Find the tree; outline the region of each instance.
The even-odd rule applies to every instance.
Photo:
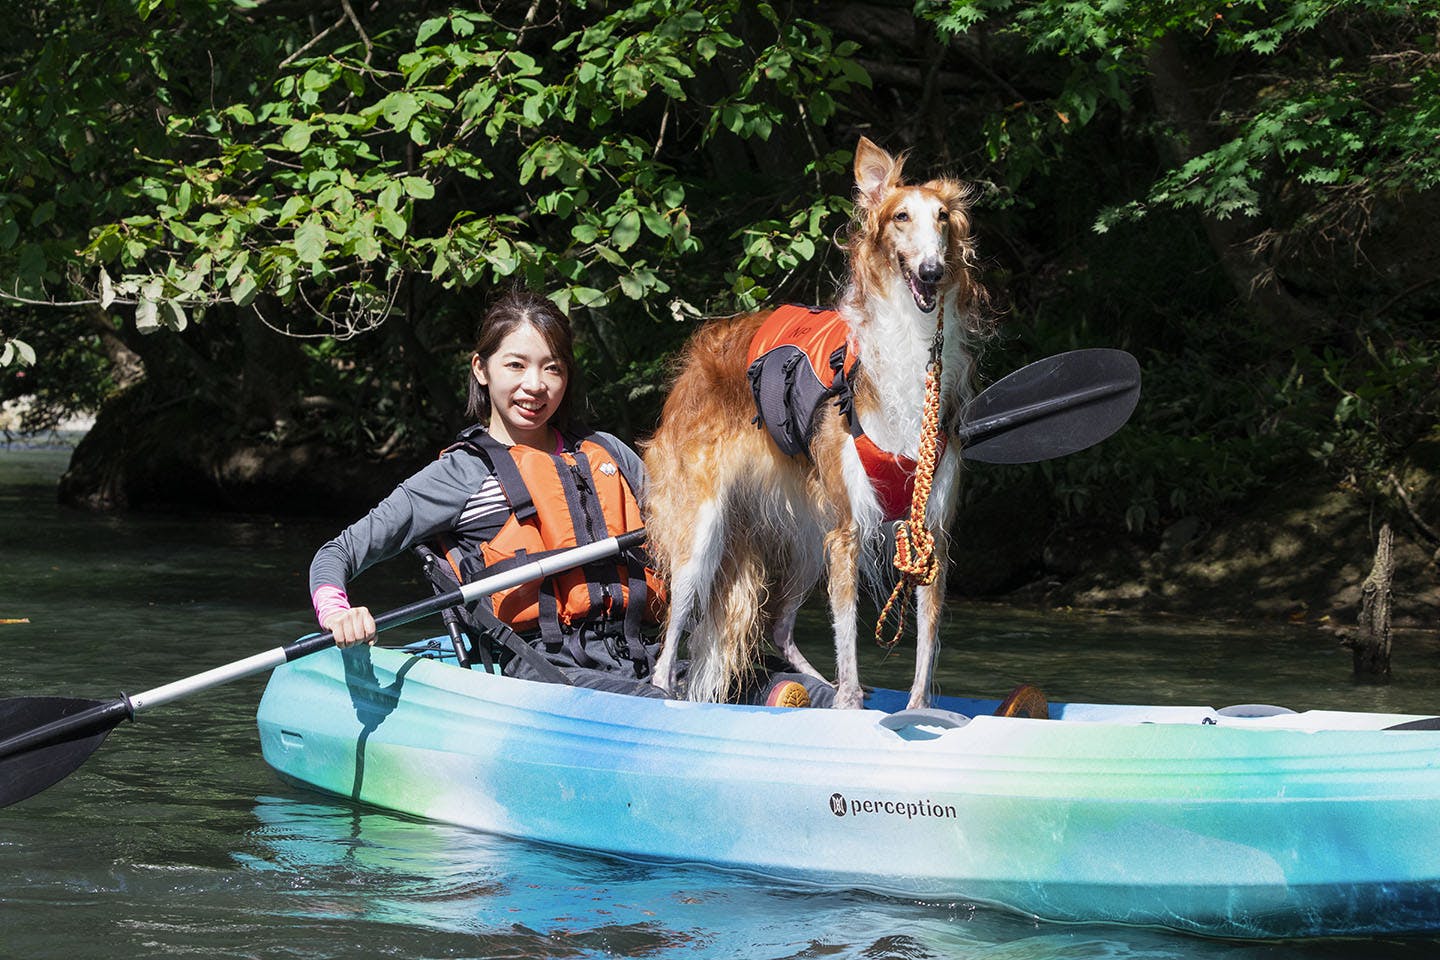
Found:
[[[1289,296],[1282,273],[1285,253],[1315,241],[1349,244],[1361,239],[1378,207],[1395,205],[1440,183],[1440,55],[1435,45],[1440,11],[1432,5],[1380,0],[1302,0],[1278,5],[1242,0],[1222,6],[1190,2],[1128,5],[1050,0],[954,0],[931,9],[941,29],[957,33],[981,29],[1020,41],[1031,55],[1056,61],[1066,70],[1057,90],[992,113],[985,132],[989,154],[1013,191],[1028,177],[1051,170],[1073,134],[1110,112],[1128,114],[1157,139],[1166,164],[1140,182],[1135,197],[1098,208],[1094,228],[1101,232],[1161,210],[1194,210],[1204,218],[1214,249],[1237,293],[1269,320],[1290,324],[1325,322]]]
[[[653,395],[662,351],[703,308],[753,305],[781,286],[819,285],[829,232],[844,209],[844,153],[823,136],[840,96],[867,79],[827,28],[792,11],[732,0],[622,3],[506,2],[475,8],[206,0],[111,0],[101,5],[22,3],[10,11],[3,163],[12,175],[0,202],[9,225],[0,235],[0,274],[9,303],[68,307],[63,320],[31,310],[5,310],[4,336],[63,327],[98,350],[96,322],[108,323],[151,376],[204,384],[248,369],[220,419],[270,439],[306,420],[306,384],[349,398],[372,449],[393,450],[396,421],[423,436],[454,411],[455,360],[490,289],[517,281],[544,288],[581,324],[589,362],[607,374],[598,398],[619,416],[621,403]],[[379,379],[388,404],[360,401]],[[311,344],[263,336],[265,327]]]
[[[923,9],[950,38],[949,55],[983,76],[983,146],[971,156],[970,171],[992,182],[990,236],[1015,250],[1012,325],[1030,347],[1068,345],[1100,333],[1143,354],[1148,395],[1137,424],[1101,457],[1082,456],[1046,468],[1046,482],[1073,511],[1122,512],[1133,529],[1243,497],[1258,487],[1317,465],[1329,477],[1374,488],[1440,413],[1440,392],[1423,371],[1440,355],[1433,317],[1436,307],[1433,207],[1440,162],[1440,10],[1432,5],[1368,0],[1136,4],[1059,0],[945,0]]]

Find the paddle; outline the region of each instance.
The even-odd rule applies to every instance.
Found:
[[[973,399],[964,411],[958,433],[965,459],[982,462],[1016,464],[1052,459],[1082,450],[1114,434],[1128,419],[1138,401],[1140,389],[1140,365],[1131,354],[1120,350],[1095,348],[1071,351],[1034,362],[995,382]]]
[[[63,697],[23,697],[0,700],[0,808],[18,802],[44,790],[76,770],[102,744],[111,729],[142,710],[272,668],[333,646],[334,636],[329,632],[308,637],[138,694],[105,701]],[[392,610],[375,618],[377,630],[382,631],[513,586],[617,555],[645,541],[643,527],[619,536],[562,551],[501,573],[465,585],[456,590]]]

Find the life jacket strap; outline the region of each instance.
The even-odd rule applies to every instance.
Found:
[[[441,612],[463,666],[469,667],[468,651],[462,652],[463,643],[456,639],[456,630],[463,634],[480,655],[487,672],[492,670],[495,660],[490,646],[502,647],[523,660],[546,682],[570,684],[571,680],[553,664],[549,662],[511,628],[494,615],[485,599],[481,598],[471,604],[447,608]],[[438,594],[450,593],[460,585],[450,563],[425,544],[418,544],[412,549],[422,559],[425,574]]]

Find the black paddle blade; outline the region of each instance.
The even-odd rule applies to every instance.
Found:
[[[99,747],[113,727],[130,716],[129,703],[123,699],[109,702],[67,697],[24,697],[0,700],[0,807],[11,805],[42,791],[72,773]]]
[[[1030,364],[994,383],[973,399],[967,408],[958,431],[964,458],[981,462],[1012,464],[1035,462],[1067,455],[1091,446],[1112,435],[1128,420],[1138,401],[1140,390],[1140,366],[1134,357],[1125,351],[1098,348],[1069,351]]]

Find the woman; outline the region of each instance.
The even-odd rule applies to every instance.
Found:
[[[643,466],[637,454],[615,437],[578,427],[572,413],[580,402],[569,322],[547,298],[528,292],[512,292],[493,305],[482,320],[470,366],[468,415],[475,421],[439,458],[408,479],[368,514],[318,550],[310,568],[310,587],[317,619],[341,647],[375,640],[375,621],[367,607],[349,605],[346,583],[366,568],[421,543],[444,555],[456,579],[466,582],[526,561],[543,552],[591,542],[641,526],[638,502],[644,483]],[[661,613],[659,591],[639,553],[614,562],[593,565],[500,593],[468,611],[473,625],[502,647],[500,655],[506,674],[645,693],[658,646],[647,637]]]

